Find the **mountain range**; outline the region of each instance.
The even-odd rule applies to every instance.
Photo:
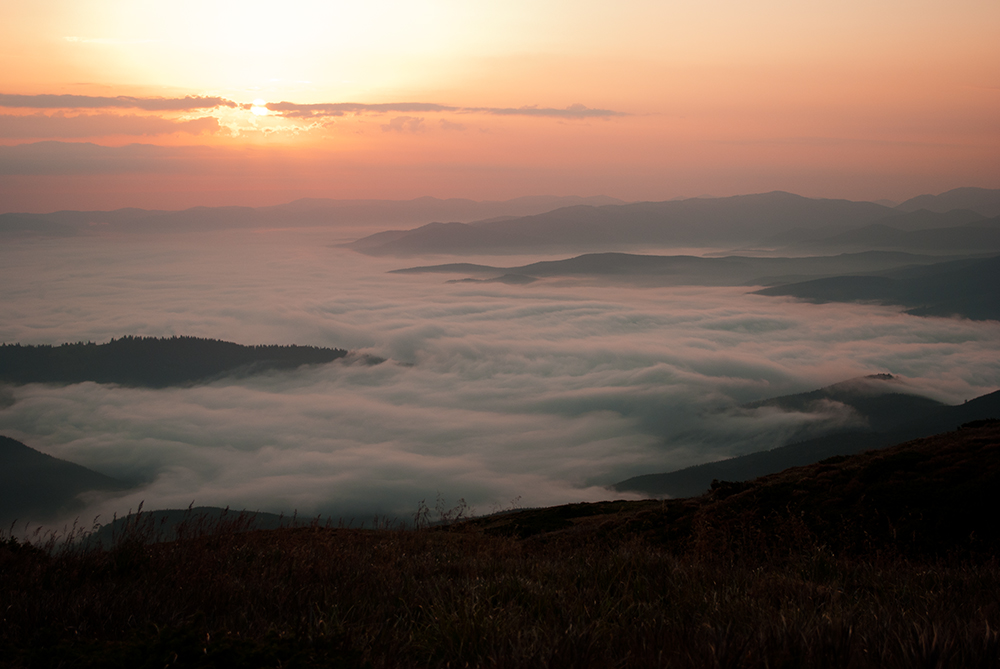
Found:
[[[703,198],[597,206],[577,205],[540,214],[513,219],[472,223],[434,223],[414,229],[382,232],[353,242],[348,247],[369,255],[408,255],[432,253],[504,253],[558,251],[574,249],[618,250],[638,246],[698,245],[709,246],[754,243],[771,236],[801,227],[820,229],[872,223],[896,212],[890,208],[869,202],[811,199],[783,192],[708,199]]]
[[[658,202],[570,206],[531,216],[469,223],[435,222],[414,229],[382,231],[345,245],[367,255],[407,256],[425,254],[500,254],[581,251],[619,251],[654,246],[732,247],[742,245],[784,246],[790,244],[813,243],[875,224],[905,231],[971,226],[964,239],[954,241],[949,248],[982,250],[984,240],[994,245],[993,223],[980,224],[1000,211],[1000,189],[960,189],[921,200],[934,209],[915,207],[913,199],[893,208],[878,203],[808,198],[784,192],[776,192],[720,198],[696,198]],[[924,247],[941,232],[895,241]],[[826,241],[826,246],[836,246],[835,241]],[[936,211],[952,204],[944,213]],[[931,243],[930,250],[939,250]]]
[[[131,233],[174,233],[234,229],[261,229],[311,227],[419,226],[384,230],[343,245],[367,255],[410,256],[424,254],[498,254],[636,250],[640,248],[675,246],[725,247],[758,246],[808,252],[852,251],[861,248],[931,253],[1000,250],[1000,189],[960,188],[937,195],[918,196],[892,208],[883,203],[808,198],[781,191],[719,198],[706,197],[630,203],[604,196],[584,197],[530,196],[500,202],[426,197],[409,200],[341,200],[310,198],[268,207],[196,207],[179,211],[148,210],[128,208],[111,211],[62,211],[44,214],[0,213],[0,238],[71,236],[98,232]]]
[[[931,195],[927,194],[914,197],[898,205],[896,209],[906,212],[911,212],[923,209],[935,212],[946,212],[956,209],[970,209],[978,212],[987,217],[994,217],[1000,215],[1000,190],[968,187],[963,187],[950,190],[938,195]]]
[[[829,252],[833,250],[847,251],[862,249],[873,249],[918,252],[956,252],[967,250],[986,252],[1000,250],[1000,217],[986,218],[968,210],[956,210],[943,214],[920,210],[911,214],[904,214],[888,217],[881,221],[828,236],[814,236],[810,239],[799,239],[785,249],[800,252]]]

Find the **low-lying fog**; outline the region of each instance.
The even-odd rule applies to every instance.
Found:
[[[12,387],[0,407],[0,432],[45,452],[124,479],[146,482],[120,499],[95,499],[87,517],[126,512],[144,500],[146,509],[212,505],[368,520],[376,513],[408,519],[423,498],[432,505],[439,492],[449,505],[463,497],[479,513],[506,506],[517,497],[522,507],[621,497],[601,487],[637,474],[659,472],[777,445],[805,423],[851,422],[833,409],[826,416],[720,413],[734,404],[816,388],[859,375],[890,371],[918,391],[955,404],[1000,386],[1000,323],[910,317],[891,307],[843,304],[814,305],[748,294],[746,288],[645,288],[548,279],[527,285],[445,283],[452,276],[386,274],[390,269],[455,260],[513,265],[541,258],[451,258],[375,259],[331,246],[336,235],[316,229],[298,232],[237,232],[187,237],[78,238],[8,242],[0,251],[3,292],[0,341],[25,343],[100,342],[124,335],[194,335],[251,344],[303,344],[345,348],[388,358],[381,365],[335,364],[187,388],[148,390],[91,384]]]

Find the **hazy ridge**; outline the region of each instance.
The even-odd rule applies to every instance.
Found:
[[[124,233],[185,233],[214,230],[351,225],[413,225],[437,220],[470,221],[491,218],[529,215],[568,205],[621,203],[617,199],[603,196],[587,197],[532,196],[502,201],[478,201],[458,198],[446,199],[423,197],[410,200],[346,200],[307,198],[280,205],[261,207],[195,207],[178,211],[150,210],[127,208],[110,211],[60,211],[46,214],[0,213],[0,236],[69,236],[104,231]]]
[[[836,237],[875,223],[908,231],[969,225],[965,239],[954,239],[944,248],[981,249],[984,242],[993,248],[998,242],[991,228],[974,227],[981,219],[995,217],[1000,206],[1000,190],[963,189],[926,202],[937,208],[948,206],[944,212],[893,208],[870,202],[807,198],[784,192],[777,192],[719,198],[704,198],[596,206],[574,206],[516,219],[465,224],[455,223],[434,223],[410,230],[382,233],[357,240],[348,247],[369,255],[404,256],[429,253],[446,254],[629,250],[645,246],[683,245],[733,248],[742,245],[770,245],[821,241],[827,246],[837,246]],[[910,249],[936,249],[934,241],[947,234],[940,232],[919,234],[894,240],[894,245]],[[854,244],[850,238],[841,245]]]

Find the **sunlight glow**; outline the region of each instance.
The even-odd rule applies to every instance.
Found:
[[[250,109],[253,114],[257,116],[265,116],[269,115],[270,111],[266,108],[266,101],[258,98],[254,100]]]

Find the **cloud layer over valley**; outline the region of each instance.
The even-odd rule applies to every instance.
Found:
[[[0,249],[5,317],[0,324],[0,341],[29,344],[106,340],[124,335],[192,335],[252,344],[293,344],[340,347],[389,359],[377,366],[343,362],[185,388],[146,390],[91,384],[11,387],[13,403],[0,401],[0,432],[60,458],[143,485],[123,498],[94,500],[88,511],[105,519],[145,502],[146,508],[187,507],[190,503],[368,520],[376,513],[407,518],[421,500],[464,498],[481,513],[520,497],[524,506],[616,497],[602,486],[639,474],[663,471],[779,445],[794,435],[858,420],[840,404],[814,414],[732,410],[741,403],[812,389],[866,373],[889,372],[902,377],[907,388],[954,404],[1000,387],[1000,323],[911,317],[890,306],[807,303],[748,294],[746,288],[604,286],[592,280],[544,278],[529,285],[446,283],[444,276],[388,274],[410,263],[367,257],[336,247],[332,231],[238,231],[175,237],[90,237],[15,240]]]

